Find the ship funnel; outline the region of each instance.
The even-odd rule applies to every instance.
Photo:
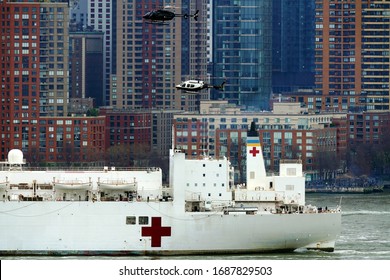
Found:
[[[266,172],[265,168],[263,155],[261,147],[259,134],[256,129],[256,125],[252,121],[250,129],[247,133],[246,155],[247,159],[247,169],[246,173],[247,177],[247,190],[254,190],[259,187],[265,187]]]

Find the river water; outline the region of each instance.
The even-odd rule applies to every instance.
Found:
[[[329,259],[362,260],[360,259],[375,260],[390,260],[390,189],[382,193],[364,194],[308,194],[306,199],[307,203],[311,203],[318,206],[327,204],[332,206],[341,202],[342,212],[342,231],[339,239],[336,243],[336,248],[333,253],[299,254],[298,258]]]
[[[198,259],[241,259],[254,260],[258,259],[271,260],[390,260],[390,190],[386,190],[382,193],[362,194],[324,194],[312,193],[306,194],[306,203],[322,207],[332,208],[341,205],[342,213],[342,231],[340,236],[336,243],[336,247],[334,252],[327,252],[303,250],[297,250],[292,253],[264,254],[254,255],[214,256],[202,257]]]

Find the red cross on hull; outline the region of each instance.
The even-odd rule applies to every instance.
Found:
[[[171,227],[162,227],[161,224],[161,217],[152,217],[152,220],[151,227],[142,227],[142,231],[141,235],[144,236],[150,236],[151,238],[151,247],[161,247],[161,240],[162,236],[171,236]]]

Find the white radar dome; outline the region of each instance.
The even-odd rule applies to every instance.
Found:
[[[23,164],[23,152],[21,150],[17,149],[11,149],[8,154],[8,163],[11,164]]]

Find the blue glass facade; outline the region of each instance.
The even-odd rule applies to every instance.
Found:
[[[272,53],[273,67],[273,93],[286,92],[292,92],[302,88],[314,88],[314,61],[315,15],[315,0],[273,0],[273,37],[272,41],[273,45]]]
[[[212,99],[224,99],[236,104],[244,106],[250,109],[268,109],[272,83],[272,0],[224,0],[213,2],[212,12],[213,30],[213,72],[212,74],[215,84],[220,83],[221,80],[226,79],[225,91],[212,91]]]

